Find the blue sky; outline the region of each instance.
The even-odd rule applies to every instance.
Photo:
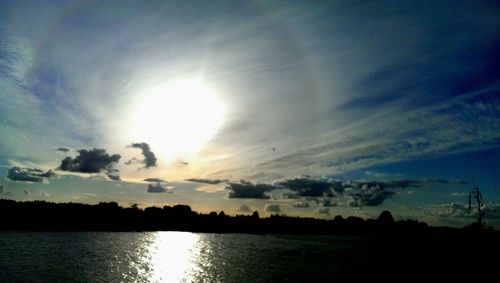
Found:
[[[461,1],[403,1],[347,2],[255,1],[251,2],[161,1],[0,1],[0,165],[2,197],[21,200],[36,199],[89,202],[116,201],[122,204],[156,205],[186,203],[201,211],[222,210],[235,214],[252,210],[328,218],[338,214],[371,217],[388,208],[399,218],[418,218],[432,223],[461,226],[474,220],[474,215],[465,208],[473,174],[485,194],[486,219],[495,226],[500,224],[499,164],[500,132],[499,79],[500,23],[497,5],[491,2]],[[164,187],[164,193],[148,193],[148,185]],[[104,149],[85,158],[79,150]],[[145,178],[159,178],[167,182],[147,183]]]

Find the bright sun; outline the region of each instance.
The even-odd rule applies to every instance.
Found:
[[[135,104],[131,115],[130,128],[131,138],[136,142],[145,142],[149,144],[154,152],[158,154],[164,161],[172,160],[181,155],[195,154],[204,144],[210,140],[222,124],[224,117],[224,104],[216,95],[213,89],[200,81],[192,80],[180,80],[154,86],[143,91]]]

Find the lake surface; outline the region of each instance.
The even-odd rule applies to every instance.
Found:
[[[366,257],[366,246],[369,242],[368,238],[356,237],[309,236],[258,235],[236,234],[211,234],[180,232],[0,232],[0,279],[7,282],[29,281],[44,282],[224,282],[314,281],[331,280],[337,275],[345,274],[346,268],[355,264],[362,264]]]
[[[481,233],[474,237],[462,236],[458,233],[419,235],[398,235],[374,237],[348,236],[309,236],[193,233],[185,232],[30,232],[0,231],[0,282],[357,282],[366,280],[379,282],[416,280],[421,281],[442,279],[448,282],[453,278],[462,280],[466,275],[477,276],[497,271],[496,262],[486,259],[500,255],[500,242],[497,236],[484,238]]]

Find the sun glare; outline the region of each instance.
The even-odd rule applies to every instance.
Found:
[[[180,155],[196,153],[204,144],[210,140],[222,124],[224,116],[224,106],[222,102],[216,95],[213,89],[200,81],[192,80],[181,80],[158,85],[144,90],[135,104],[130,123],[131,138],[135,141],[145,142],[165,160],[172,160]]]
[[[188,282],[192,281],[192,276],[197,272],[195,264],[199,253],[197,244],[199,240],[199,236],[193,233],[181,232],[156,232],[155,240],[149,246],[148,264],[150,269],[150,282]]]

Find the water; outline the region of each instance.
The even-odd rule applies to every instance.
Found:
[[[264,282],[333,281],[343,275],[353,266],[363,266],[370,257],[368,254],[370,239],[358,237],[305,236],[254,235],[238,234],[211,234],[180,232],[23,232],[0,232],[0,281],[5,282],[31,281],[40,282]]]

